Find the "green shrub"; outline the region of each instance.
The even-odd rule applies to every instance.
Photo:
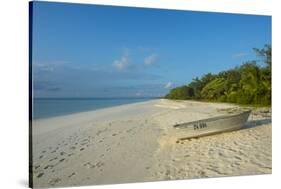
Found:
[[[264,49],[253,49],[261,59],[264,64],[264,66],[257,65],[256,61],[251,61],[247,62],[236,68],[221,72],[217,74],[213,74],[209,73],[199,78],[198,77],[188,84],[183,86],[177,87],[172,90],[164,97],[170,99],[175,99],[188,100],[186,99],[204,100],[244,104],[263,105],[271,105],[271,45],[265,45]]]

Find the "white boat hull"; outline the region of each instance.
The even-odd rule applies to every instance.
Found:
[[[176,129],[176,133],[175,133],[178,139],[186,139],[190,138],[197,137],[214,134],[224,132],[237,130],[241,128],[245,123],[247,121],[251,111],[244,111],[244,112],[231,115],[222,116],[206,119],[191,122],[179,124],[175,125],[174,128]]]

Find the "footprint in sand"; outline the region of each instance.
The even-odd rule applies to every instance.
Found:
[[[125,131],[127,132],[128,133],[132,130],[130,129]]]
[[[67,177],[69,178],[73,176],[77,174],[74,172],[72,174]]]
[[[52,168],[54,166],[52,165],[48,165],[43,168],[45,169]]]
[[[65,154],[65,152],[60,152],[60,154],[61,156]]]
[[[54,158],[53,158],[49,160],[50,162],[59,158],[56,157]]]
[[[233,158],[240,160],[241,160],[243,159],[237,156],[236,156]]]
[[[51,180],[50,180],[49,184],[52,185],[52,186],[61,181],[61,179],[59,178],[55,178]]]
[[[93,168],[97,167],[89,162],[86,163],[82,166],[84,166],[88,168]]]
[[[88,168],[96,168],[94,167],[101,168],[103,165],[104,167],[104,162],[99,162],[101,161],[97,162],[97,163],[93,165],[92,163],[88,162],[83,165],[86,166]]]
[[[176,143],[177,144],[183,144],[185,143],[181,140],[177,140]]]
[[[99,161],[99,162],[95,164],[99,169],[101,167],[104,166],[104,163]]]
[[[43,173],[39,173],[37,176],[37,178],[39,178],[43,176],[45,174]]]

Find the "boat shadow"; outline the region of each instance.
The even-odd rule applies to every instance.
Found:
[[[270,118],[264,118],[266,119],[255,120],[251,120],[246,122],[245,125],[240,129],[248,129],[261,126],[272,123],[272,119]]]

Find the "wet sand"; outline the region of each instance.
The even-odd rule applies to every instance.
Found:
[[[157,181],[161,180],[184,179],[259,174],[268,174],[272,172],[271,110],[265,109],[254,109],[242,130],[180,141],[172,134],[174,124],[221,115],[225,115],[229,109],[238,107],[230,104],[197,102],[191,101],[174,101],[158,99],[145,102],[126,105],[46,119],[42,119],[33,121],[33,171],[34,187],[50,187],[107,184],[131,182]]]

